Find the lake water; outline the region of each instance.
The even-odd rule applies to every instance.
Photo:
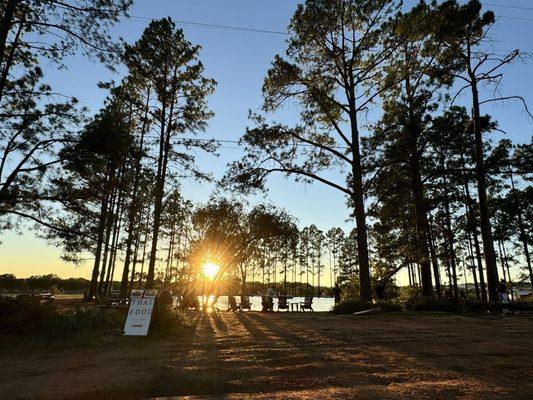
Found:
[[[334,305],[334,299],[330,297],[314,297],[312,304],[313,310],[316,312],[330,312]],[[261,311],[262,307],[261,302],[261,296],[250,296],[251,309],[254,311]],[[228,296],[220,296],[217,301],[217,306],[220,310],[224,310],[228,309]],[[292,299],[288,299],[288,304],[293,303],[304,303],[304,297],[293,297]],[[274,298],[274,310],[277,311],[277,300],[278,299]],[[240,296],[236,296],[237,304],[240,304]]]

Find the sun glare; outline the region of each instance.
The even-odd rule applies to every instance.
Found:
[[[214,279],[218,273],[220,269],[220,266],[211,262],[208,262],[203,265],[203,272],[204,276],[210,279]]]

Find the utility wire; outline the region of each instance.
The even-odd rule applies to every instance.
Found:
[[[194,142],[205,143],[214,142],[220,144],[235,144],[240,147],[227,147],[221,146],[221,148],[232,148],[234,149],[241,148],[245,145],[243,143],[237,140],[233,140],[201,138],[182,138],[176,137],[172,139],[177,143],[175,144],[187,144],[191,146],[195,146]],[[317,147],[310,144],[302,143],[294,143],[293,145],[297,147]],[[337,149],[350,149],[349,147],[343,146],[334,146],[330,148]],[[159,139],[158,135],[145,135],[145,137],[155,139]]]
[[[290,34],[286,31],[283,31],[248,27],[220,24],[213,24],[194,21],[190,21],[177,19],[172,20],[177,24],[194,27],[205,28],[211,28],[235,31],[240,31],[258,33],[271,34],[287,36]],[[523,10],[533,10],[533,7],[520,6],[504,5],[483,2],[482,5],[488,7],[495,7],[512,9]],[[124,15],[123,18],[126,19],[142,21],[151,21],[158,18],[136,15]],[[501,16],[500,14],[499,18],[510,19],[525,21],[533,21],[533,18],[529,18],[513,16]]]
[[[528,21],[533,22],[533,18],[516,17],[512,16],[499,16],[499,18],[509,19],[523,21]]]
[[[198,22],[173,19],[176,24],[184,25],[193,27],[222,29],[236,31],[244,31],[249,32],[271,34],[282,35],[286,36],[290,34],[284,31],[280,31],[263,29],[246,27],[228,25],[216,24],[211,24]],[[156,18],[131,15],[129,19],[134,19],[146,21],[150,21]]]
[[[508,5],[504,5],[488,3],[482,3],[482,5],[489,7],[510,8],[509,9],[529,10],[533,10],[533,7],[517,6]]]

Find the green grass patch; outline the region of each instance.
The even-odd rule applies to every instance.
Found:
[[[77,308],[69,312],[59,313],[53,303],[42,303],[38,299],[24,298],[0,297],[0,346],[6,349],[15,346],[23,345],[30,346],[45,346],[57,348],[72,348],[97,346],[112,343],[117,345],[143,341],[162,339],[172,336],[183,336],[194,331],[194,323],[185,313],[172,310],[158,311],[154,313],[148,338],[126,337],[122,335],[125,318],[125,313],[112,309],[87,308],[83,309]]]

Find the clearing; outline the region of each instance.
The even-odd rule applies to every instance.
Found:
[[[533,320],[528,318],[393,314],[361,317],[320,314],[273,313],[269,314],[221,312],[217,314],[196,314],[197,330],[188,337],[159,340],[116,337],[105,347],[76,349],[32,347],[4,348],[0,360],[0,391],[2,399],[61,400],[175,398],[183,396],[188,399],[220,398],[227,399],[321,399],[325,398],[400,399],[529,399],[533,398]]]

